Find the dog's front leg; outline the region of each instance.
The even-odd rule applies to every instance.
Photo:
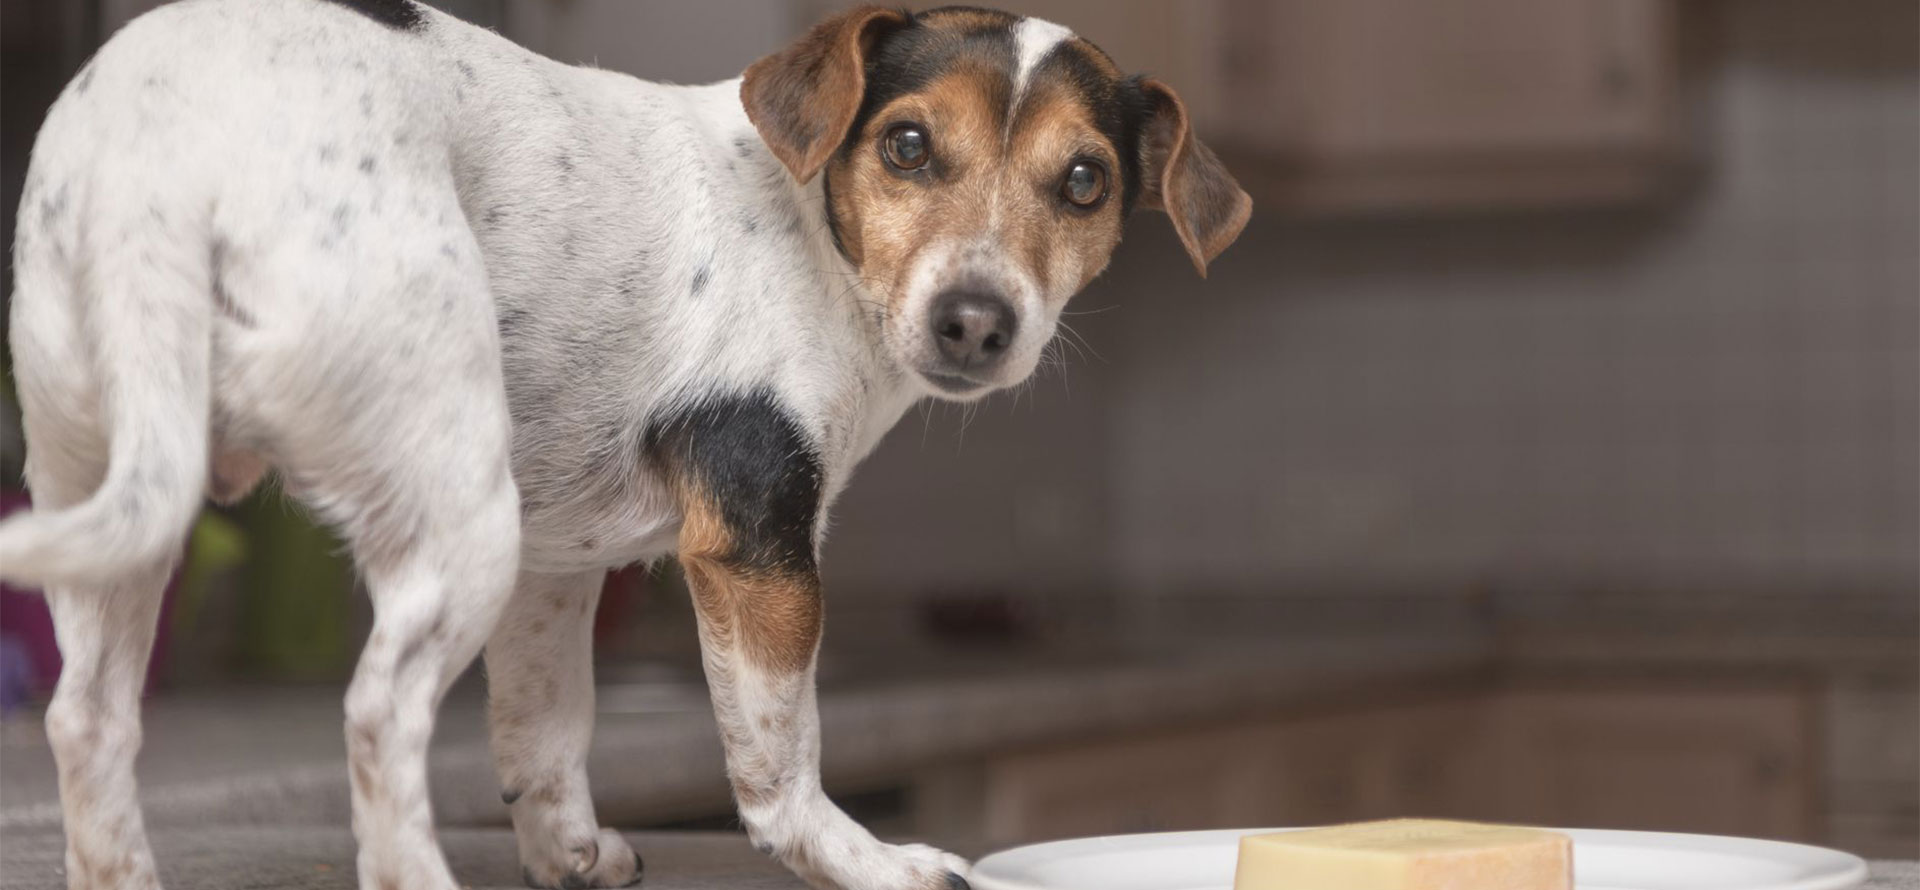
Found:
[[[814,687],[815,657],[822,630],[822,601],[814,531],[823,505],[821,464],[806,437],[771,400],[748,398],[708,406],[649,433],[648,452],[672,481],[683,519],[678,546],[696,608],[706,674],[741,818],[754,843],[822,890],[949,890],[966,887],[964,860],[929,847],[884,845],[827,799],[820,784],[820,731]]]
[[[755,846],[779,859],[814,886],[834,890],[949,890],[964,887],[965,860],[925,846],[893,846],[880,842],[825,797],[819,778],[820,732],[814,685],[815,649],[821,633],[820,587],[816,572],[767,573],[742,567],[705,548],[690,548],[682,556],[696,605],[706,673],[740,816]]]

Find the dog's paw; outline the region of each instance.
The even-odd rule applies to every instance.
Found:
[[[522,879],[527,886],[541,890],[586,890],[590,888],[620,888],[639,884],[644,874],[644,861],[619,834],[609,829],[600,829],[595,837],[569,849],[565,857],[552,862],[523,862]]]
[[[938,849],[921,844],[895,845],[878,844],[869,848],[865,855],[854,860],[835,863],[833,875],[809,875],[801,871],[813,886],[841,890],[971,890],[966,877],[971,868],[966,860]]]
[[[926,890],[972,890],[966,876],[972,867],[966,860],[958,856],[926,845],[911,844],[894,847],[898,851],[922,866],[920,870],[926,883]]]

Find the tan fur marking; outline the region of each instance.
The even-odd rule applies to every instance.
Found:
[[[962,7],[936,9],[920,16],[922,23],[932,27],[961,31],[1005,27],[1017,21],[1017,17],[1005,12],[989,9]]]
[[[844,245],[894,309],[905,296],[905,283],[921,251],[933,245],[988,237],[1004,247],[1047,292],[1063,300],[1100,274],[1122,231],[1119,201],[1113,200],[1086,215],[1061,208],[1057,191],[1069,164],[1077,155],[1098,158],[1108,167],[1112,194],[1119,194],[1117,153],[1073,92],[1058,84],[1034,83],[1012,127],[1008,127],[1006,73],[984,62],[957,65],[916,93],[904,95],[875,114],[859,138],[874,146],[899,122],[915,122],[927,128],[934,158],[927,175],[905,179],[887,170],[878,150],[855,150],[832,162],[833,198]]]
[[[680,555],[696,605],[716,642],[729,645],[760,669],[784,673],[800,673],[811,664],[821,632],[823,620],[819,580],[814,573],[746,570],[737,564],[731,531],[712,502],[698,487],[683,483],[683,519]]]

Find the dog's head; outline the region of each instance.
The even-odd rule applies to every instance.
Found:
[[[865,6],[839,15],[746,70],[741,92],[746,112],[773,153],[802,183],[824,174],[829,224],[838,245],[884,308],[883,337],[893,360],[937,395],[962,401],[1022,381],[1033,371],[1067,300],[1104,269],[1134,206],[1165,210],[1199,272],[1242,231],[1252,204],[1211,151],[1194,137],[1180,97],[1156,79],[1124,76],[1101,50],[1054,23],[988,10],[954,7],[916,14]]]

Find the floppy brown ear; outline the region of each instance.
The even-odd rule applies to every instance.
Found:
[[[794,43],[754,63],[745,72],[740,94],[747,114],[769,148],[801,183],[811,181],[843,140],[860,107],[865,91],[865,62],[879,36],[910,21],[904,12],[866,5],[840,14],[819,24]]]
[[[1167,213],[1201,277],[1206,277],[1207,265],[1238,237],[1250,218],[1252,203],[1215,154],[1193,135],[1185,105],[1171,88],[1151,78],[1140,81],[1141,88],[1155,108],[1142,137],[1142,204]]]

